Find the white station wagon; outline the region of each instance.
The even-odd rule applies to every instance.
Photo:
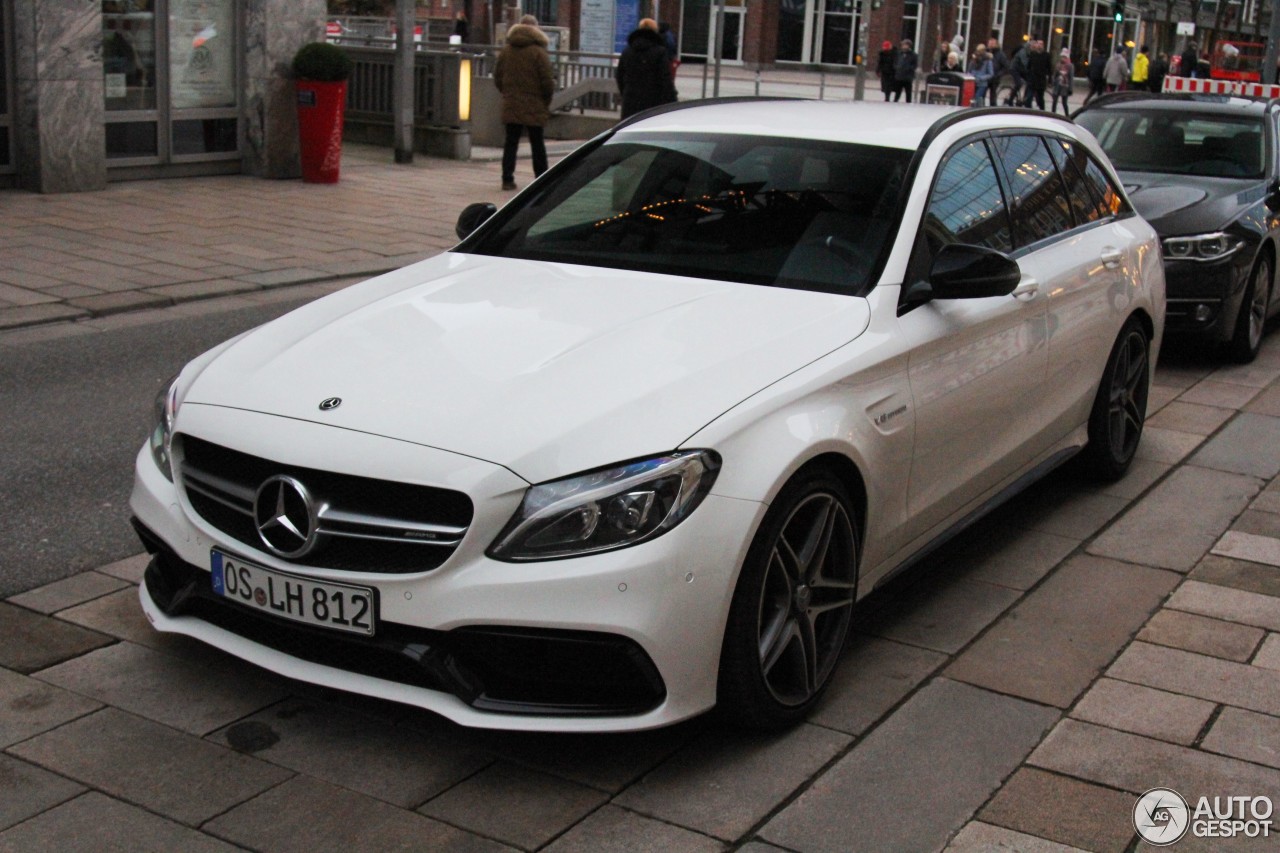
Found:
[[[158,397],[155,432],[137,457],[134,526],[153,555],[139,598],[156,629],[189,635],[285,676],[423,707],[465,725],[511,729],[605,731],[664,726],[717,707],[736,723],[773,728],[801,720],[829,683],[863,595],[1078,451],[1102,478],[1123,476],[1139,443],[1165,311],[1160,245],[1152,228],[1133,212],[1107,160],[1086,130],[1045,113],[913,105],[733,100],[667,107],[635,117],[585,145],[501,209],[475,204],[462,213],[456,249],[334,294],[227,342],[189,363]]]

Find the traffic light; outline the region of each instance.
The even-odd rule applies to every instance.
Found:
[[[1124,6],[1122,2],[1113,2],[1112,5],[1113,19],[1115,23],[1119,24],[1124,22]]]

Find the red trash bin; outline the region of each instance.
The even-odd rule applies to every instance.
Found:
[[[347,85],[346,81],[326,82],[301,79],[295,82],[302,174],[305,183],[336,183],[339,179],[343,126]]]

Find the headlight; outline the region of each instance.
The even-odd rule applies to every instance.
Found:
[[[530,487],[520,507],[490,548],[488,556],[505,561],[532,561],[578,556],[631,546],[658,537],[688,517],[711,489],[720,465],[719,456],[709,450],[679,451]]]
[[[1237,251],[1244,245],[1243,241],[1222,232],[1182,237],[1171,237],[1163,240],[1163,250],[1165,258],[1204,261],[1219,260]]]
[[[163,386],[156,398],[154,406],[155,424],[150,436],[149,442],[152,455],[157,466],[167,479],[172,482],[174,478],[171,459],[171,444],[173,425],[177,407],[177,375]]]

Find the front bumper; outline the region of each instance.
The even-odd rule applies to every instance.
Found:
[[[1165,331],[1169,338],[1192,337],[1224,342],[1232,337],[1251,267],[1252,252],[1248,246],[1217,262],[1201,262],[1165,259],[1167,306]]]
[[[468,726],[545,731],[617,731],[661,727],[698,714],[714,705],[720,647],[733,587],[751,535],[765,509],[761,504],[710,495],[687,521],[663,536],[639,546],[575,559],[518,564],[490,560],[483,552],[519,501],[524,485],[509,474],[473,460],[448,475],[449,485],[469,492],[476,505],[475,521],[456,551],[438,568],[414,575],[307,570],[225,537],[194,513],[183,491],[163,477],[145,447],[137,456],[132,506],[140,536],[155,557],[140,591],[141,604],[154,628],[189,635],[287,677],[422,707]],[[373,638],[352,637],[274,618],[220,599],[210,589],[209,554],[214,547],[272,569],[374,587],[379,601],[379,633]],[[404,444],[369,436],[355,438],[321,426],[291,424],[294,464],[314,466],[340,458],[334,443],[358,440],[389,454],[403,453]],[[222,411],[218,431],[249,437],[262,433],[264,414]],[[400,471],[429,469],[437,451],[414,447],[392,467]],[[348,456],[366,462],[370,446]]]

